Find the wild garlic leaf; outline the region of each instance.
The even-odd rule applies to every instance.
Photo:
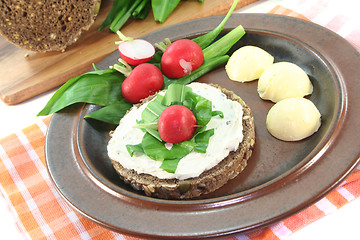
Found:
[[[149,133],[145,133],[145,134],[142,141],[142,147],[144,150],[145,154],[154,160],[161,161],[171,159],[181,158],[185,156],[193,150],[195,146],[195,143],[190,141],[185,141],[180,143],[174,144],[170,150],[166,148],[164,143],[159,141]]]
[[[116,102],[108,106],[106,106],[85,116],[85,118],[90,118],[105,122],[112,124],[119,124],[120,120],[132,106],[132,105],[124,100],[118,102]]]
[[[135,152],[140,152],[144,153],[144,149],[142,148],[142,144],[140,143],[141,144],[133,145],[126,145],[126,148],[129,153],[132,158]]]
[[[204,153],[206,153],[206,149],[207,149],[209,143],[210,137],[214,135],[214,129],[208,129],[210,130],[203,131],[199,133],[195,136],[195,141],[196,145],[194,150],[197,152]]]
[[[187,99],[187,95],[191,92],[192,92],[192,89],[188,86],[183,85],[179,84],[170,84],[168,88],[165,95],[160,103],[166,106],[170,106],[176,104],[180,104],[181,106],[183,102]]]
[[[163,161],[160,167],[162,169],[170,173],[175,173],[176,170],[179,162],[181,159],[182,158],[178,158],[174,159],[169,159],[165,161]]]
[[[142,114],[142,121],[145,123],[151,123],[157,121],[160,116],[162,112],[162,111],[167,107],[161,104],[162,98],[162,96],[158,94],[155,100],[151,101],[143,111]]]
[[[159,22],[162,23],[166,20],[167,17],[171,14],[178,4],[179,4],[180,0],[169,0],[165,1],[161,0],[153,0],[151,1],[152,5],[152,9],[154,17],[154,20]]]
[[[102,106],[107,106],[120,101],[123,99],[121,92],[121,85],[125,78],[122,74],[113,69],[106,70],[97,70],[83,74],[71,79],[59,88],[45,106],[38,114],[38,116],[45,116],[57,112],[66,107],[79,102],[95,104]]]

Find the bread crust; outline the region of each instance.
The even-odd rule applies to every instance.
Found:
[[[220,89],[228,98],[239,102],[243,108],[243,140],[236,151],[230,152],[229,155],[218,164],[212,168],[200,174],[200,176],[183,180],[175,179],[161,179],[152,175],[143,173],[139,174],[134,170],[125,168],[117,161],[111,160],[114,168],[124,182],[130,185],[135,189],[144,191],[146,195],[159,198],[168,199],[188,199],[212,192],[224,185],[231,179],[235,178],[238,174],[244,170],[247,165],[248,160],[252,154],[255,142],[255,130],[254,121],[251,109],[245,104],[241,98],[231,91],[214,84],[209,84]],[[150,99],[147,99],[143,102],[146,102],[153,98],[153,95]]]
[[[99,11],[101,0],[71,1],[60,0],[56,1],[47,1],[43,0],[33,1],[25,1],[3,0],[0,3],[0,34],[10,42],[19,47],[36,52],[60,51],[64,51],[66,47],[77,41],[83,31],[87,31],[94,22]]]

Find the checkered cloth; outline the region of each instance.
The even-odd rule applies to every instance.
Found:
[[[18,227],[25,239],[138,239],[113,232],[98,225],[74,212],[55,190],[50,181],[45,164],[44,148],[45,136],[50,119],[49,116],[24,129],[0,140],[0,192],[8,203],[10,209],[14,214]],[[335,211],[360,195],[360,168],[357,168],[343,183],[324,198],[304,210],[289,218],[267,227],[247,233],[221,238],[226,240],[235,239],[285,239],[294,232],[315,221]],[[337,1],[288,0],[281,6],[277,6],[269,12],[276,14],[288,15],[310,20],[322,25],[336,32],[360,49],[360,28],[354,8],[353,12],[350,5],[347,9]],[[354,15],[348,14],[352,11]],[[343,15],[340,13],[348,13]]]

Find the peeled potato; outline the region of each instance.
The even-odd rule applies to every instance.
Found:
[[[277,102],[286,98],[297,97],[303,97],[312,93],[313,87],[311,82],[308,76],[305,71],[295,64],[288,62],[278,62],[268,67],[263,73],[259,79],[257,92],[258,91],[260,98],[266,100],[270,100],[276,103]]]
[[[235,51],[231,56],[228,61],[225,67],[227,74],[231,80],[242,82],[246,82],[258,79],[267,67],[273,64],[275,58],[267,52],[260,48],[255,46],[244,46]]]
[[[319,111],[316,107],[310,100],[300,97],[293,98],[288,98],[280,101],[273,106],[269,111],[266,120],[266,124],[267,128],[271,135],[281,140],[288,141],[295,141],[303,139],[311,135],[316,132],[319,128],[321,124],[321,115]]]

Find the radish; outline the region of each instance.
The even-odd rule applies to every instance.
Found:
[[[118,44],[118,50],[121,57],[126,62],[131,65],[135,65],[135,66],[148,61],[152,58],[155,53],[155,49],[153,45],[147,41],[143,39],[135,39],[124,36],[119,30],[117,33],[122,41],[117,42]]]
[[[122,84],[121,89],[122,96],[128,101],[132,103],[139,103],[143,99],[149,96],[154,94],[160,90],[163,84],[163,76],[160,70],[155,66],[149,63],[142,63],[135,67],[124,81]]]
[[[196,129],[196,125],[197,123],[196,118],[192,111],[186,107],[181,105],[173,105],[166,108],[161,114],[159,118],[158,125],[158,129],[160,136],[162,140],[168,143],[177,143],[185,141],[189,139],[194,133]]]
[[[198,68],[202,65],[204,61],[204,57],[203,52],[201,48],[198,44],[191,40],[187,39],[181,39],[174,42],[167,47],[161,59],[161,69],[164,75],[170,78],[179,78],[189,74],[194,70]]]

